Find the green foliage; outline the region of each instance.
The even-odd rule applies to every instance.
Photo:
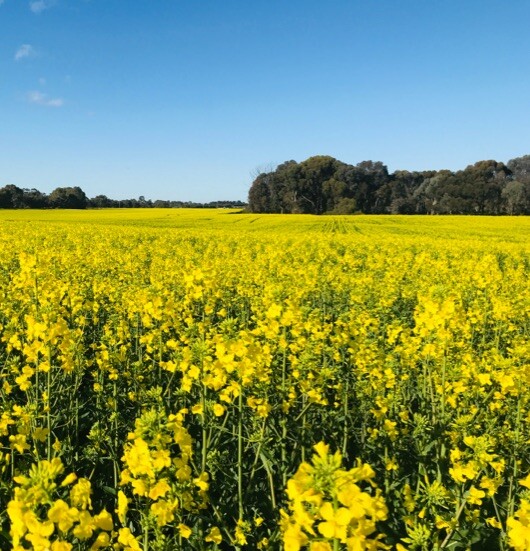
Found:
[[[419,172],[397,171],[390,175],[382,162],[364,161],[354,166],[346,164],[328,156],[314,156],[300,163],[289,161],[278,166],[276,170],[258,175],[249,191],[249,211],[263,213],[350,214],[356,212],[364,213],[419,214],[530,214],[530,155],[509,161],[507,165],[493,160],[480,161],[460,171],[454,172],[447,170]]]

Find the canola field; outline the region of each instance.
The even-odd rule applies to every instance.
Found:
[[[0,211],[0,549],[46,551],[310,550],[530,550],[530,219],[521,217],[288,216],[243,214],[227,210],[116,210],[92,211]]]

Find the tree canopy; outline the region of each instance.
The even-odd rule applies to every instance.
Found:
[[[23,189],[11,184],[0,188],[0,209],[26,209],[33,208],[48,209],[75,209],[98,208],[245,208],[247,204],[241,201],[217,201],[202,203],[186,201],[153,200],[146,200],[142,195],[137,199],[126,199],[116,200],[100,194],[93,198],[89,199],[80,187],[59,187],[55,189],[48,195],[34,189]]]
[[[260,173],[250,187],[248,208],[251,212],[272,213],[306,213],[317,214],[330,213],[347,214],[351,213],[398,214],[530,214],[530,155],[510,160],[507,164],[493,160],[480,161],[462,170],[454,172],[449,170],[414,172],[400,170],[391,174],[382,162],[364,161],[352,166],[329,156],[315,156],[299,163],[292,160],[285,162],[272,171]]]

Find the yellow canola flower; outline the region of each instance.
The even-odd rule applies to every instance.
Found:
[[[126,517],[128,509],[128,499],[123,491],[119,490],[117,495],[118,501],[116,512],[120,521],[122,525],[126,525]]]
[[[520,485],[530,489],[530,472],[524,479],[520,479],[519,482]]]
[[[147,442],[141,438],[136,438],[132,444],[125,451],[122,459],[127,465],[129,470],[134,476],[145,475],[150,477],[154,477],[154,467],[153,469],[151,454]]]
[[[32,544],[33,551],[48,551],[51,545],[49,539],[39,534],[35,534],[30,532],[26,535],[25,539]]]
[[[105,549],[109,547],[110,545],[110,535],[105,532],[100,532],[93,543],[90,548],[90,551],[97,551],[101,549]]]
[[[518,511],[516,511],[514,516],[507,519],[507,532],[509,545],[517,551],[528,551],[530,548],[530,502],[526,500],[522,500]]]
[[[329,450],[329,445],[328,445],[321,441],[313,446],[313,447],[317,454],[320,459],[324,459],[327,458]]]
[[[178,502],[170,502],[163,500],[159,500],[151,505],[150,509],[151,513],[155,516],[158,526],[164,526],[172,522],[175,518],[174,511],[178,506]]]
[[[302,527],[298,524],[289,522],[284,518],[282,522],[282,539],[285,551],[299,551],[306,545],[309,540],[308,536],[303,532]]]
[[[10,447],[15,450],[22,454],[31,447],[27,443],[26,435],[22,434],[18,434],[16,435],[12,435],[9,437]]]
[[[73,532],[74,536],[82,540],[89,539],[92,535],[96,528],[96,524],[93,518],[88,511],[84,510],[79,513],[79,523],[74,528]]]
[[[70,501],[73,506],[83,509],[91,508],[91,485],[89,480],[84,478],[80,478],[75,485],[71,488],[70,493]]]
[[[111,514],[104,509],[92,518],[94,522],[96,527],[104,531],[111,532],[114,528],[114,523]]]
[[[213,407],[213,412],[216,417],[220,417],[225,414],[226,409],[222,404],[216,403]]]
[[[469,489],[467,497],[467,502],[473,505],[479,505],[479,507],[482,503],[482,499],[486,496],[486,492],[478,489],[474,486],[473,486]]]
[[[77,480],[77,477],[75,473],[69,473],[61,483],[61,485],[62,487],[67,486],[71,484]]]
[[[122,479],[121,483],[123,484],[130,483],[133,489],[133,494],[144,497],[148,495],[149,482],[142,478],[136,479],[127,479],[128,472],[124,471],[122,474]]]
[[[50,521],[41,521],[37,518],[36,514],[32,511],[28,511],[24,516],[24,521],[26,525],[27,529],[29,533],[38,536],[45,537],[49,537],[54,531],[54,523]]]
[[[54,541],[51,545],[51,551],[70,551],[73,549],[73,545],[71,543],[64,541]],[[93,545],[90,549],[92,550]]]
[[[142,551],[141,547],[138,541],[131,532],[129,528],[120,528],[118,534],[118,541],[123,547],[124,551]]]
[[[160,479],[151,489],[148,494],[149,498],[156,501],[159,497],[163,497],[169,492],[171,488],[166,479]]]
[[[490,517],[486,519],[486,523],[494,528],[501,530],[502,529],[502,525],[498,520],[498,519],[494,517]]]
[[[353,516],[352,512],[343,506],[335,510],[333,506],[330,502],[326,502],[319,508],[320,516],[325,520],[318,524],[318,531],[325,537],[329,539],[337,538],[342,542],[346,541],[347,528]]]
[[[209,487],[209,477],[208,473],[204,472],[197,477],[198,478],[193,479],[193,483],[203,492],[204,492],[208,491]]]
[[[12,500],[8,503],[7,512],[11,525],[10,534],[13,540],[14,547],[18,545],[21,539],[27,531],[27,526],[24,518],[25,506],[21,501],[16,500]]]
[[[483,477],[480,482],[479,486],[485,490],[488,497],[495,495],[499,486],[503,483],[501,478],[497,478]]]
[[[222,542],[222,535],[218,527],[215,526],[210,529],[208,533],[205,537],[205,542],[210,542],[214,543],[218,545]]]
[[[169,467],[171,464],[171,459],[170,452],[166,449],[161,450],[155,450],[151,452],[152,464],[153,468],[157,471],[161,470],[165,467]]]
[[[453,467],[449,468],[449,472],[452,478],[458,483],[463,483],[469,480],[473,480],[478,473],[478,470],[476,466],[470,463],[466,465],[461,465],[457,464]]]
[[[236,543],[240,545],[245,545],[248,543],[247,538],[248,531],[250,527],[250,524],[242,519],[237,520],[236,528],[234,534],[234,538]]]
[[[188,526],[182,523],[181,522],[178,526],[179,533],[183,538],[187,539],[191,536],[192,532],[191,528]]]
[[[63,500],[59,499],[51,507],[48,512],[48,517],[52,522],[56,524],[60,531],[67,532],[79,518],[79,512],[77,508],[71,507]]]

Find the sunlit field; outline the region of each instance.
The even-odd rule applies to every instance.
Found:
[[[223,209],[101,209],[80,211],[70,210],[0,210],[0,222],[47,222],[55,224],[66,223],[98,225],[136,226],[158,228],[187,229],[211,231],[225,230],[229,232],[262,233],[270,238],[273,232],[280,231],[287,237],[297,234],[318,233],[355,234],[357,239],[364,237],[371,239],[379,235],[398,238],[403,236],[466,240],[475,239],[483,241],[487,238],[496,242],[515,242],[526,243],[530,237],[530,221],[529,217],[451,216],[371,216],[367,215],[353,216],[282,215],[276,214],[246,214],[239,210]]]
[[[182,550],[337,550],[530,549],[530,218],[518,217],[457,217],[258,215],[229,210],[116,209],[83,211],[0,211],[0,473],[1,549],[165,551]]]

